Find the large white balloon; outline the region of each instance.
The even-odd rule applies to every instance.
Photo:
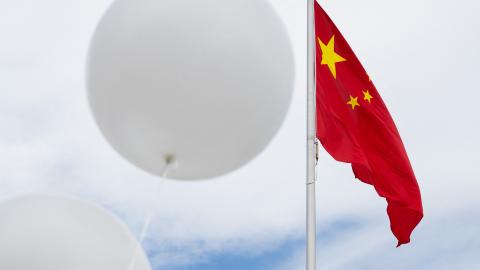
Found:
[[[45,195],[30,195],[16,198],[0,203],[0,269],[11,270],[127,270],[152,270],[145,254],[138,243],[125,226],[105,210],[92,204],[75,199]],[[133,256],[137,256],[135,267],[130,269]]]
[[[294,82],[294,62],[289,38],[281,20],[267,0],[117,0],[109,9],[99,24],[91,44],[88,67],[88,90],[90,104],[99,127],[113,147],[128,160],[147,171],[156,174],[162,174],[166,156],[174,156],[178,167],[167,175],[175,179],[202,179],[218,176],[242,166],[263,150],[279,129],[289,107]]]

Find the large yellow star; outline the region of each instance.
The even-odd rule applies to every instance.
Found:
[[[369,102],[367,103],[371,103],[371,101],[373,98],[369,92],[369,90],[365,90],[367,91],[363,91],[364,96],[364,100],[367,101]]]
[[[322,52],[322,59],[321,64],[323,65],[327,65],[335,79],[336,79],[336,63],[347,61],[346,59],[339,55],[335,52],[335,35],[333,35],[331,39],[329,41],[327,45],[324,44],[320,38],[318,38],[319,45]]]
[[[353,111],[354,110],[355,110],[356,107],[361,105],[358,102],[358,97],[356,97],[350,96],[350,100],[346,103],[349,105],[351,105]]]

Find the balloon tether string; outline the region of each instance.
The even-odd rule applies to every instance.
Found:
[[[145,219],[140,235],[139,239],[140,245],[142,245],[146,237],[150,227],[153,217],[155,213],[155,205],[157,205],[158,191],[159,193],[160,187],[161,179],[157,179],[155,183],[154,192],[154,196],[152,199],[151,206],[150,210]],[[174,157],[171,155],[167,155],[165,158],[165,165],[160,174],[161,178],[166,178],[169,172],[172,168],[174,161]],[[136,265],[137,259],[139,254],[138,250],[136,250],[130,265],[129,270],[134,270]]]

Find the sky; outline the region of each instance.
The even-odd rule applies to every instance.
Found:
[[[0,0],[0,199],[26,193],[39,192],[68,194],[92,201],[107,208],[128,225],[138,238],[145,218],[152,209],[155,213],[150,231],[143,244],[155,270],[203,270],[232,269],[301,270],[305,268],[305,148],[306,1],[290,0],[270,0],[287,27],[294,48],[296,80],[292,104],[284,124],[268,148],[249,164],[223,177],[201,182],[178,182],[156,178],[138,169],[119,156],[108,144],[96,126],[86,100],[85,73],[87,49],[95,27],[112,0],[15,0]],[[397,249],[385,212],[386,204],[371,187],[355,180],[348,165],[336,162],[323,151],[320,155],[317,190],[318,269],[480,269],[480,236],[477,231],[480,226],[480,162],[479,89],[477,80],[480,74],[480,20],[477,14],[480,2],[468,0],[425,0],[419,1],[338,0],[319,2],[338,26],[372,78],[395,120],[407,149],[423,195],[425,218],[412,235],[412,243]]]

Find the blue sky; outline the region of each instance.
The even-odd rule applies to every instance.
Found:
[[[478,218],[479,211],[472,213],[463,213],[447,217],[434,223],[428,221],[417,230],[415,244],[396,249],[388,239],[378,242],[378,236],[367,232],[368,237],[373,237],[376,243],[372,249],[368,243],[372,239],[364,238],[360,240],[354,236],[369,230],[364,227],[373,227],[377,230],[384,229],[373,221],[363,223],[357,220],[341,220],[319,230],[318,243],[319,269],[400,269],[449,269],[456,267],[455,269],[477,269],[480,265],[476,257],[480,250],[477,233],[480,222]],[[261,254],[238,254],[234,251],[208,254],[204,254],[201,262],[189,265],[157,267],[158,269],[189,270],[203,269],[210,270],[230,269],[234,270],[241,269],[289,269],[287,261],[300,259],[295,257],[299,251],[304,249],[305,245],[304,237],[287,240],[281,245]],[[335,255],[340,256],[345,253],[346,260],[329,258],[331,246],[341,246],[341,251]],[[154,250],[149,256],[155,257]],[[302,253],[300,260],[305,259]],[[343,241],[343,244],[338,244],[339,240]],[[357,249],[353,252],[349,249]],[[355,256],[350,256],[356,252]],[[347,239],[351,237],[355,239]]]
[[[96,126],[88,106],[85,89],[85,63],[88,45],[94,29],[111,0],[70,1],[66,0],[18,0],[0,2],[0,198],[33,192],[48,192],[68,194],[90,200],[109,209],[128,225],[134,235],[138,237],[146,215],[153,209],[155,214],[147,239],[143,244],[155,269],[249,269],[294,270],[304,269],[305,185],[305,79],[306,0],[270,0],[289,30],[295,55],[297,77],[290,111],[283,126],[268,148],[253,161],[233,173],[208,181],[192,183],[170,181],[154,177],[134,167],[113,151]],[[480,21],[477,14],[480,6],[476,1],[427,0],[423,1],[336,0],[320,2],[343,33],[373,79],[395,119],[409,154],[422,191],[426,217],[414,233],[411,244],[396,250],[385,211],[386,203],[376,195],[372,188],[355,180],[348,165],[337,163],[322,151],[319,165],[318,200],[318,269],[467,269],[479,269],[480,239],[478,232],[480,225],[480,189],[478,105],[480,98],[477,79],[480,71]],[[161,181],[159,189],[153,188]]]

